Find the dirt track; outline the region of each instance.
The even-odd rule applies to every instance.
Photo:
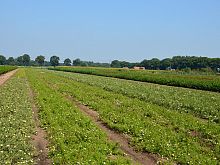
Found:
[[[16,73],[18,69],[11,71],[4,74],[0,75],[0,85],[2,85],[12,76]]]

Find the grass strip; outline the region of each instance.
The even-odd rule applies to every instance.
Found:
[[[4,65],[6,66],[0,66],[0,75],[8,72],[13,70],[17,68],[18,67],[12,66],[8,66]]]

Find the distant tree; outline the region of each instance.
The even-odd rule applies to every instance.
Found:
[[[0,55],[0,65],[5,65],[6,63],[6,58],[2,55]]]
[[[34,60],[30,60],[29,66],[39,66],[39,64]]]
[[[67,66],[71,66],[71,60],[68,58],[64,60],[64,65]]]
[[[45,58],[44,56],[40,55],[35,58],[35,62],[36,62],[41,66],[44,64]]]
[[[59,65],[59,59],[60,61],[59,57],[55,56],[53,56],[50,58],[50,62],[53,67],[54,65],[54,67]]]
[[[44,64],[44,66],[51,66],[51,63],[49,61],[45,61]]]
[[[7,64],[10,65],[15,65],[15,59],[13,57],[9,57],[7,61]]]
[[[20,56],[16,58],[16,63],[17,65],[22,66],[23,64],[23,56]]]
[[[120,61],[116,60],[113,60],[111,63],[111,67],[116,68],[121,68],[121,64]]]
[[[150,61],[151,69],[159,69],[160,65],[160,60],[156,58],[152,58]]]
[[[150,60],[144,59],[144,60],[140,62],[140,66],[145,67],[147,69],[151,69],[151,67]]]
[[[81,61],[80,66],[88,66],[88,62],[86,61]]]
[[[81,60],[78,58],[74,60],[73,61],[72,65],[75,66],[80,66],[81,64]]]
[[[23,57],[23,63],[25,66],[29,66],[30,62],[30,56],[28,54],[24,54]]]
[[[170,58],[166,58],[162,60],[161,60],[160,64],[161,62],[160,67],[160,68],[164,70],[170,68],[171,70],[172,66],[171,63],[172,65],[172,60]]]

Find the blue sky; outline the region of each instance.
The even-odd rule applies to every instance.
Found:
[[[220,0],[0,0],[0,53],[7,57],[12,56],[16,57],[25,53],[29,54],[33,59],[38,55],[45,55],[48,60],[51,55],[58,55],[62,60],[66,58],[74,59],[79,58],[83,60],[88,60],[104,62],[109,62],[115,59],[134,62],[155,57],[161,59],[178,55],[190,55],[214,57],[220,57]]]

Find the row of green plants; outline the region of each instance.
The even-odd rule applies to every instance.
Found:
[[[12,66],[2,65],[4,66],[0,66],[0,75],[8,72],[13,70],[17,68],[18,67]]]
[[[89,85],[89,84],[76,81],[61,76],[48,71],[41,75],[39,71],[33,71],[37,77],[43,76],[44,83],[61,94],[70,96],[78,100],[82,103],[97,111],[100,115],[100,119],[111,128],[119,132],[126,134],[130,137],[130,143],[139,150],[152,153],[158,154],[162,157],[165,157],[180,164],[218,164],[220,161],[220,126],[217,124],[197,118],[190,114],[183,112],[173,111],[160,106],[151,104],[145,101],[141,101],[140,99],[128,97],[122,94],[104,90],[103,88]]]
[[[159,84],[173,86],[190,88],[204,90],[220,92],[220,78],[219,76],[211,75],[188,75],[174,74],[171,72],[168,73],[166,70],[166,74],[162,71],[156,71],[138,70],[118,69],[100,68],[78,67],[58,67],[54,68],[50,68],[48,69],[54,70],[70,72],[74,72],[78,73],[87,74],[97,75],[101,76],[112,77],[131,80],[146,82],[154,83]]]
[[[77,108],[75,104],[65,97],[59,92],[52,88],[52,86],[46,81],[51,78],[48,73],[44,73],[43,71],[35,69],[26,69],[26,73],[29,81],[34,92],[36,101],[40,110],[40,119],[43,127],[47,130],[50,143],[50,157],[55,164],[130,164],[129,159],[120,151],[118,146],[114,143],[108,141],[107,135],[102,131],[84,114]]]
[[[31,144],[31,136],[34,132],[34,126],[32,116],[31,101],[29,98],[29,88],[28,83],[25,77],[24,72],[20,71],[16,73],[16,75],[6,82],[4,85],[0,86],[0,164],[34,164],[33,156],[35,155],[33,147]]]
[[[220,94],[217,92],[204,91],[185,88],[180,88],[149,83],[145,83],[134,81],[129,81],[127,80],[108,77],[81,74],[65,72],[53,72],[56,74],[67,78],[94,86],[99,87],[105,90],[125,95],[131,98],[135,98],[161,106],[162,106],[171,110],[175,110],[181,112],[185,112],[201,118],[206,119],[212,122],[220,123]]]

